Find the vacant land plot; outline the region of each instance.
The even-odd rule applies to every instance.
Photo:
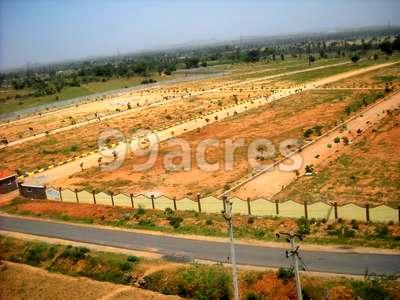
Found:
[[[209,125],[199,130],[181,135],[190,143],[192,151],[191,158],[193,165],[191,171],[175,170],[166,170],[163,165],[165,153],[180,150],[166,143],[161,143],[158,158],[154,167],[147,171],[141,172],[133,172],[132,167],[133,163],[141,159],[130,154],[120,169],[110,173],[99,172],[98,168],[93,168],[78,174],[69,179],[54,183],[55,185],[104,190],[105,189],[135,193],[150,192],[178,197],[191,196],[198,192],[205,194],[215,194],[229,188],[231,183],[252,171],[247,161],[247,146],[256,138],[266,138],[272,141],[277,149],[280,141],[290,138],[297,138],[301,144],[304,137],[304,132],[309,128],[319,126],[322,132],[326,131],[342,118],[346,116],[345,109],[355,99],[366,97],[374,97],[374,92],[358,91],[338,91],[334,93],[330,91],[310,91],[298,95],[294,95],[257,109]],[[222,143],[217,147],[210,147],[206,153],[206,159],[210,162],[220,162],[221,169],[214,172],[203,171],[197,165],[194,151],[198,142],[210,138],[218,139]],[[224,139],[236,140],[240,138],[244,139],[244,145],[235,151],[235,164],[233,170],[224,170]],[[263,160],[262,164],[270,163],[282,156],[278,152],[273,157]],[[124,178],[124,185],[117,184],[119,178]]]
[[[400,203],[400,159],[398,154],[400,150],[400,110],[393,111],[378,125],[372,128],[370,134],[347,149],[332,162],[316,168],[316,172],[314,176],[300,178],[276,196],[276,199],[291,199],[297,201],[313,201],[317,199],[324,199],[341,203],[357,202],[358,203],[375,205],[384,203],[397,207]]]

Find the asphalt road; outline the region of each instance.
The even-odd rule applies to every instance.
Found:
[[[147,234],[90,227],[73,224],[64,224],[38,220],[30,220],[6,216],[0,216],[0,229],[4,230],[68,240],[135,250],[156,252],[165,255],[177,255],[188,256],[195,259],[201,259],[214,261],[225,262],[229,254],[229,245],[223,242],[203,241],[188,239],[153,235]],[[303,261],[309,271],[362,275],[366,271],[381,274],[400,274],[400,255],[346,253],[315,251],[300,251]],[[247,265],[273,267],[288,266],[289,262],[284,253],[284,249],[267,247],[244,245],[236,245],[237,258],[238,264]]]

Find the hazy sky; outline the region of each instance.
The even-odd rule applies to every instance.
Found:
[[[50,62],[83,57],[123,53],[201,40],[220,40],[252,35],[269,35],[327,29],[373,25],[385,25],[390,19],[392,24],[400,24],[400,1],[369,0],[321,1],[254,1],[250,0],[212,1],[171,1],[85,0],[0,0],[0,69],[19,66],[29,63]]]

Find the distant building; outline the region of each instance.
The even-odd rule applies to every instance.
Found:
[[[17,189],[18,188],[17,183],[17,174],[8,170],[2,169],[0,169],[0,194],[5,194]]]

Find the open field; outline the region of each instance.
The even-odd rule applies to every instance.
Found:
[[[369,134],[346,149],[334,159],[317,167],[314,176],[302,177],[287,187],[274,198],[277,199],[291,199],[297,201],[312,201],[316,199],[327,199],[341,203],[355,202],[365,204],[371,204],[384,203],[397,207],[400,203],[400,159],[398,154],[400,150],[400,109],[393,111],[380,123],[372,127]]]
[[[219,170],[214,172],[201,171],[198,166],[194,165],[191,171],[178,170],[171,172],[166,171],[163,166],[163,155],[177,148],[164,143],[160,144],[159,156],[154,167],[147,171],[138,173],[132,172],[132,165],[137,158],[131,155],[126,159],[124,165],[118,170],[111,173],[104,173],[98,172],[98,168],[92,168],[82,173],[76,174],[73,178],[53,183],[57,185],[85,188],[90,187],[102,190],[116,188],[116,192],[121,191],[136,193],[151,191],[166,195],[180,197],[193,195],[198,192],[205,194],[214,194],[224,189],[224,186],[239,179],[249,172],[250,167],[246,159],[246,148],[254,138],[268,138],[276,144],[287,138],[301,138],[305,129],[317,125],[323,126],[324,131],[332,127],[343,115],[345,107],[356,97],[365,96],[365,92],[340,91],[332,96],[332,92],[317,91],[291,96],[275,103],[207,126],[197,132],[187,133],[181,136],[190,143],[191,149],[195,149],[198,142],[209,138],[215,138],[221,140],[221,145],[206,152],[207,161],[217,161],[224,165],[224,139],[234,139],[242,138],[246,141],[243,146],[237,149],[235,160],[235,168],[230,171]],[[130,181],[127,189],[123,186],[113,186],[113,182],[120,178]],[[195,161],[195,154],[193,150],[191,154],[192,161]],[[273,159],[280,158],[278,154]],[[271,159],[263,162],[270,163]]]
[[[92,94],[105,92],[116,89],[122,89],[140,84],[144,77],[136,76],[129,78],[115,78],[102,82],[93,82],[82,84],[78,87],[69,87],[65,88],[59,93],[53,95],[36,97],[32,96],[23,97],[33,92],[29,89],[18,90],[8,89],[1,90],[0,97],[0,114],[17,111],[23,109],[34,107],[38,105],[49,104],[60,101],[77,97],[87,96]],[[162,77],[157,74],[152,74],[151,77],[158,81],[162,81],[166,79],[179,78],[179,76]]]
[[[246,77],[247,66],[241,66],[240,79],[235,75],[228,75],[212,79],[208,79],[176,84],[171,84],[164,87],[144,88],[136,91],[122,92],[117,96],[109,96],[97,97],[95,101],[91,101],[85,104],[76,105],[53,112],[43,113],[30,118],[13,121],[9,124],[4,124],[0,129],[0,136],[5,136],[10,142],[19,139],[70,125],[77,124],[88,120],[113,116],[118,117],[122,112],[131,114],[139,107],[164,103],[168,101],[191,99],[211,92],[213,99],[231,97],[234,93],[239,100],[255,96],[265,95],[269,92],[265,90],[260,91],[254,96],[255,89],[251,86],[243,88],[235,88],[235,94],[232,89],[225,88],[228,86],[241,86],[246,85],[246,81],[257,80],[267,77],[276,76],[282,73],[288,72],[286,67],[282,67],[282,63],[273,63],[270,68],[265,64],[258,65],[267,70],[265,74],[256,74],[256,78]],[[326,66],[326,64],[317,62],[311,66],[303,64],[288,71],[292,72],[304,71],[322,66]],[[264,84],[270,89],[268,90],[285,87],[285,81],[274,82],[268,79]],[[341,60],[328,60],[330,65],[344,62]],[[128,111],[128,102],[134,110]],[[29,126],[33,129],[29,131]],[[79,112],[76,111],[79,106]],[[253,74],[254,70],[249,73]],[[224,89],[225,93],[221,93]]]
[[[190,109],[190,103],[197,108],[191,115],[195,116],[197,111],[203,112],[205,108],[211,110],[230,103],[251,97],[256,97],[270,93],[256,89],[251,92],[247,91],[242,91],[239,95],[239,92],[235,91],[235,97],[232,96],[232,91],[228,92],[221,96],[218,91],[214,92],[210,95],[198,96],[191,101],[182,103],[183,106],[178,108],[172,103],[164,107],[160,108],[155,107],[148,110],[143,111],[144,118],[142,119],[133,115],[130,117],[126,116],[118,120],[125,126],[122,131],[126,133],[133,129],[142,128],[157,129],[157,124],[161,127],[166,126],[171,123],[181,120],[179,112],[187,116],[191,116]],[[47,143],[54,144],[58,144],[59,148],[54,152],[62,152],[56,154],[61,154],[66,151],[65,158],[71,157],[71,154],[75,155],[83,152],[88,149],[93,149],[97,146],[95,142],[99,133],[102,128],[106,128],[112,126],[120,129],[117,124],[104,121],[99,123],[104,127],[101,127],[97,124],[90,125],[83,131],[78,128],[68,132],[56,134],[37,139],[37,141],[28,142],[33,149],[39,149],[38,145]],[[25,125],[19,125],[13,123],[2,127],[3,132],[15,132],[22,131]],[[13,149],[5,149],[1,154],[6,158],[3,160],[6,167],[11,156],[8,151],[15,152],[20,152],[17,147]],[[151,110],[155,110],[155,114],[152,121],[156,126],[148,126],[148,115],[151,114]],[[68,142],[67,147],[56,142],[51,142],[52,138]],[[76,144],[73,140],[76,136],[80,142],[80,151],[73,146]],[[89,135],[92,135],[92,141],[90,146],[86,147],[85,143]],[[36,167],[44,166],[38,160],[36,156]],[[162,117],[155,117],[164,112],[167,107],[167,114]],[[126,126],[130,124],[132,119],[136,122],[127,130]],[[48,165],[52,163],[50,156],[47,160]],[[185,110],[185,105],[189,105],[189,111]],[[171,107],[171,113],[168,113],[168,107]],[[26,162],[26,167],[30,166],[29,162]],[[23,149],[27,147],[22,146],[18,148]],[[15,169],[15,165],[8,166]],[[198,104],[203,102],[203,106]],[[156,119],[159,123],[154,123]],[[15,127],[15,131],[10,129]],[[71,141],[69,136],[73,136]],[[72,147],[72,151],[67,150]],[[57,158],[62,160],[62,156]],[[89,129],[91,126],[94,130]],[[216,98],[220,95],[220,99]],[[68,122],[72,122],[69,118]]]
[[[206,160],[224,164],[224,139],[236,140],[242,137],[244,144],[235,151],[235,162],[233,170],[203,171],[196,165],[189,171],[176,169],[167,171],[164,167],[164,155],[177,149],[167,141],[160,143],[159,156],[153,168],[140,173],[132,171],[132,163],[142,159],[129,154],[122,167],[112,172],[99,172],[98,167],[85,168],[83,172],[46,181],[53,185],[67,187],[106,190],[136,194],[150,192],[179,198],[200,192],[204,195],[217,195],[229,189],[239,180],[253,171],[246,158],[246,148],[252,140],[259,138],[270,139],[276,146],[285,139],[298,139],[300,145],[306,142],[304,134],[309,128],[320,127],[320,134],[324,133],[356,112],[360,107],[353,107],[354,103],[362,99],[368,103],[372,103],[383,96],[383,92],[376,89],[312,90],[313,79],[318,78],[321,85],[360,74],[368,81],[371,76],[380,77],[383,71],[378,67],[364,74],[364,67],[380,64],[381,60],[364,60],[356,64],[349,64],[339,59],[334,62],[320,64],[322,68],[292,61],[277,63],[264,73],[262,64],[255,70],[232,69],[231,75],[197,81],[179,83],[169,86],[134,91],[127,95],[106,98],[99,101],[44,114],[40,116],[18,120],[0,127],[0,133],[4,135],[11,132],[10,141],[62,126],[71,126],[69,130],[47,135],[2,149],[0,155],[2,166],[23,173],[53,165],[77,155],[98,149],[97,139],[101,131],[111,128],[120,130],[128,139],[137,129],[164,130],[170,127],[172,137],[175,123],[202,117],[205,124],[185,133],[186,129],[177,134],[186,139],[193,150],[201,140],[215,138],[222,142],[218,147],[210,147],[206,153]],[[301,86],[294,91],[297,78],[303,76],[309,86],[308,90],[301,92]],[[228,113],[220,119],[216,116],[211,122],[205,114],[223,109]],[[74,129],[76,124],[88,119],[94,112],[101,118],[93,122]],[[281,153],[276,153],[271,157],[259,161],[263,165],[271,163],[283,157]],[[113,113],[109,106],[113,103],[117,105],[116,112],[124,115],[105,119],[105,115]],[[392,77],[397,75],[397,66],[386,66]],[[273,102],[263,105],[260,100],[270,98]],[[243,106],[240,114],[236,114],[234,106]],[[247,71],[249,78],[238,80],[235,76],[245,76]],[[195,152],[190,153],[190,160],[195,161]],[[285,75],[287,71],[300,73]],[[388,61],[395,61],[398,56],[394,56]],[[338,61],[341,66],[330,66]],[[26,126],[31,126],[32,130],[26,131]],[[348,71],[356,73],[342,73]]]

